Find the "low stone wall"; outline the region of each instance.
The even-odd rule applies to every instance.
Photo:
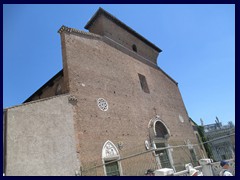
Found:
[[[74,130],[73,115],[73,108],[69,100],[69,95],[61,95],[61,96],[35,101],[18,106],[6,109],[7,113],[6,128],[6,160],[5,164],[6,168],[5,176],[55,176],[75,176],[75,171],[80,168],[76,153],[76,146]]]

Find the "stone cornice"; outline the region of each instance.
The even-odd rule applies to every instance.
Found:
[[[62,25],[60,29],[59,28],[58,33],[60,33],[60,34],[64,32],[70,33],[74,33],[80,35],[84,35],[93,37],[97,38],[101,38],[102,37],[96,34],[91,33],[83,31],[73,28],[72,28]]]
[[[21,104],[9,107],[4,108],[3,110],[5,111],[9,109],[17,108],[18,107],[25,106],[40,102],[49,100],[65,96],[68,96],[69,98],[70,94],[68,93],[64,93],[66,94],[62,94],[53,96],[40,99],[35,100]]]

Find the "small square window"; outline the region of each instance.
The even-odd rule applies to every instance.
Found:
[[[145,93],[150,93],[146,79],[144,75],[138,74],[140,82],[142,89]]]

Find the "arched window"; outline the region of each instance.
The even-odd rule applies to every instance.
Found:
[[[133,51],[136,52],[137,52],[137,48],[135,44],[133,44],[132,47]]]
[[[165,138],[169,137],[168,136],[168,132],[165,126],[162,122],[158,121],[155,122],[155,128],[154,126],[155,130],[155,133],[156,137]]]
[[[110,176],[120,176],[122,174],[121,171],[121,165],[119,161],[115,161],[121,158],[120,157],[117,147],[109,140],[104,143],[102,151],[102,158],[104,165],[105,163],[104,170],[105,175]]]
[[[166,125],[157,117],[158,118],[153,119],[152,122],[153,120],[152,124],[153,122],[153,127],[155,138],[161,138],[168,139],[170,136],[170,132]]]

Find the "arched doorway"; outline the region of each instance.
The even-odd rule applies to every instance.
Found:
[[[157,149],[158,148],[164,148],[169,146],[168,141],[169,136],[170,138],[170,132],[166,125],[165,124],[159,117],[160,116],[156,116],[156,117],[150,120],[149,124],[150,132],[152,132],[150,135],[152,140],[152,144],[153,148]],[[173,161],[171,151],[168,149],[164,149],[160,150],[156,150],[155,153],[156,160],[158,164],[159,168],[172,168],[174,169],[173,165]]]

